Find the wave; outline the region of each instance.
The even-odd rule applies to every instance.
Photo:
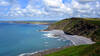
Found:
[[[65,33],[61,30],[53,30],[51,31],[45,31],[48,33],[44,34],[43,35],[50,38],[59,38],[61,34],[62,35]]]
[[[42,50],[31,53],[23,53],[17,56],[31,56],[35,54],[39,53],[50,50],[52,49],[44,49],[46,50]],[[56,49],[63,48],[61,47],[56,47],[58,48],[54,48]]]
[[[82,36],[73,35],[69,35],[65,34],[62,30],[52,30],[51,32],[50,30],[48,34],[43,34],[46,36],[50,38],[61,38],[57,40],[59,41],[62,40],[64,41],[69,40],[74,44],[72,45],[75,45],[88,44],[92,44],[96,42],[94,42],[90,39]]]
[[[94,42],[90,39],[82,36],[73,35],[69,35],[62,33],[64,32],[59,30],[55,30],[53,31],[48,31],[48,33],[46,34],[42,34],[45,36],[49,38],[59,38],[56,40],[60,41],[63,40],[64,41],[69,40],[73,43],[70,45],[74,45],[77,46],[75,45],[88,44],[92,44],[96,42]],[[43,52],[45,50],[40,51],[31,53],[25,53],[18,55],[21,56],[31,56],[29,55],[35,54],[39,52]],[[43,42],[46,44],[48,44],[48,42]],[[47,46],[49,45],[44,45]],[[46,32],[47,32],[47,31],[46,30]],[[60,48],[60,47],[59,46],[59,48]]]
[[[49,38],[59,38],[53,34],[49,33],[47,34],[42,34],[45,36]]]
[[[29,56],[33,54],[36,54],[34,53],[24,53],[17,56]]]
[[[30,56],[39,52],[43,52],[43,50],[39,51],[38,51],[31,53],[23,53],[17,56]]]

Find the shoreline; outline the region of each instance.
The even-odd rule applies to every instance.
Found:
[[[58,48],[54,48],[46,50],[35,52],[28,54],[30,53],[26,53],[26,56],[27,55],[30,56],[43,56],[51,53],[56,52],[65,48],[67,48],[71,46],[76,46],[86,44],[93,44],[96,43],[91,40],[91,39],[81,36],[73,35],[69,35],[65,34],[62,30],[54,30],[50,31],[46,31],[46,32],[50,32],[45,36],[49,37],[51,37],[47,35],[50,34],[52,34],[50,35],[55,37],[59,36],[59,38],[64,38],[62,39],[70,40],[72,43],[72,45],[68,46],[66,46]],[[21,56],[25,56],[25,55],[25,54],[23,55]],[[43,30],[42,31],[43,33]],[[44,30],[44,32],[45,32],[45,31]],[[56,35],[55,36],[55,34],[56,34]]]
[[[87,44],[91,44],[96,43],[89,38],[83,37],[84,36],[72,35],[66,34],[61,30],[51,30],[53,31],[48,31],[49,33],[45,36],[49,37],[52,36],[50,37],[54,36],[53,37],[59,36],[57,37],[65,39],[68,40],[69,40],[74,44],[72,45],[78,46],[76,45]]]
[[[66,48],[69,48],[71,46],[65,46],[56,48],[47,49],[43,50],[30,53],[23,53],[17,56],[42,56],[55,52],[59,51]]]

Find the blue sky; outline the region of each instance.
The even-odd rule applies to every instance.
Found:
[[[25,19],[32,20],[57,20],[73,17],[86,17],[99,18],[100,16],[100,0],[0,0],[0,19],[5,20],[12,19],[16,19],[20,20],[23,19],[27,20]]]

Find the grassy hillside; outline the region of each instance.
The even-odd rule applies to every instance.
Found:
[[[99,43],[100,39],[100,19],[94,18],[71,18],[69,19],[65,19],[61,21],[55,23],[49,26],[46,30],[50,30],[57,29],[63,30],[65,33],[69,33],[73,35],[77,35],[84,36],[90,38],[94,41],[98,41]]]
[[[39,55],[37,56],[100,56],[100,19],[94,18],[72,18],[68,19],[65,19],[50,25],[47,29],[44,30],[55,30],[56,29],[65,31],[63,32],[67,34],[77,35],[84,36],[90,38],[97,43],[94,44],[90,44],[75,46],[67,47],[66,49],[66,47],[59,50],[54,51],[56,50],[54,49],[50,51],[40,53],[36,53]]]
[[[96,41],[96,43],[91,45],[84,45],[74,46],[67,48],[64,49],[50,54],[44,56],[100,56],[100,19],[96,18],[71,18],[69,19],[65,19],[61,21],[55,23],[49,26],[46,30],[51,30],[58,29],[63,30],[66,34],[69,33],[73,35],[77,35],[84,36],[90,38],[94,41]]]
[[[100,43],[99,42],[91,45],[86,45],[74,46],[67,48],[64,49],[50,54],[44,56],[100,56]]]

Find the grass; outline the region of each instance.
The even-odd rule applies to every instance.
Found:
[[[51,25],[54,29],[58,29],[59,27],[60,31],[61,29],[62,31],[65,26],[67,21],[68,23],[68,20],[66,19],[64,20],[62,20],[58,22],[51,24]]]
[[[99,25],[100,27],[100,19],[90,18],[86,18],[84,19],[90,23],[97,25]]]
[[[44,56],[100,56],[100,42],[90,45],[83,45],[77,46],[73,46],[69,48],[66,48],[62,50],[58,51],[57,52],[46,55]]]

